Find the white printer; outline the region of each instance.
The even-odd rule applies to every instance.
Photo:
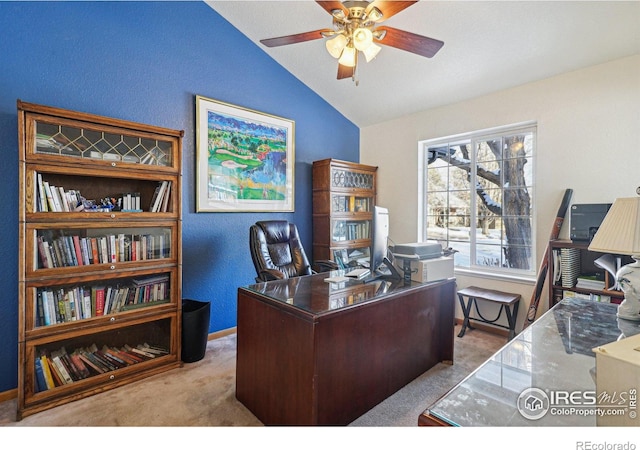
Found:
[[[443,256],[443,250],[441,244],[434,240],[426,240],[428,241],[395,245],[391,251],[394,257],[394,263],[402,274],[406,268],[411,271],[411,280],[423,283],[446,279],[454,277],[454,265],[453,256]]]
[[[428,240],[424,242],[420,242],[394,245],[392,253],[396,256],[416,257],[419,259],[426,259],[439,257],[443,255],[443,250],[441,245],[438,241],[432,240]]]

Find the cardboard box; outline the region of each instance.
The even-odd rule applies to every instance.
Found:
[[[412,281],[424,283],[446,279],[454,277],[454,265],[453,256],[445,256],[435,258],[419,260],[410,260],[411,268],[412,272],[411,277]],[[395,264],[401,274],[403,273],[404,258],[395,258]]]
[[[638,398],[638,391],[640,387],[640,335],[635,335],[593,349],[596,355],[596,393],[598,401],[598,407],[603,411],[615,408],[623,413],[619,415],[611,415],[605,414],[597,416],[597,426],[640,426]]]

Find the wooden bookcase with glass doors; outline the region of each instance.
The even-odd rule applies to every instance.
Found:
[[[373,213],[376,200],[376,183],[377,167],[333,159],[326,159],[313,162],[313,260],[331,260],[345,267],[369,266],[373,227]]]
[[[43,410],[120,386],[181,365],[181,157],[183,132],[101,116],[22,102],[17,103],[19,135],[19,322],[18,419]]]

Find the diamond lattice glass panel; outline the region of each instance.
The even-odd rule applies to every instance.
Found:
[[[64,125],[57,125],[40,122],[36,122],[36,131],[35,152],[82,158],[86,158],[111,161],[120,161],[159,166],[170,166],[172,159],[172,147],[171,142],[116,133],[111,133]]]
[[[366,189],[373,189],[373,174],[368,174],[343,170],[332,170],[332,183],[333,187],[357,188]]]

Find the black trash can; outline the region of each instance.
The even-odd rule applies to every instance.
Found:
[[[205,302],[188,299],[182,299],[182,345],[181,358],[183,362],[189,363],[198,361],[204,358],[208,337],[208,332],[210,316],[210,302]]]

